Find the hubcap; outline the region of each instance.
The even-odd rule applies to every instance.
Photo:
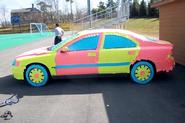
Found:
[[[135,71],[135,75],[137,79],[143,81],[149,79],[150,75],[151,75],[151,71],[149,67],[146,65],[141,65],[137,67]]]
[[[42,70],[35,68],[31,70],[29,74],[29,76],[30,80],[34,83],[41,83],[44,79],[44,74]]]

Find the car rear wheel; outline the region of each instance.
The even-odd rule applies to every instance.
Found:
[[[153,79],[155,71],[154,72],[154,68],[152,64],[148,62],[144,61],[140,61],[142,62],[138,62],[134,64],[131,70],[131,77],[133,80],[135,82],[139,84],[146,84],[150,82],[151,82],[152,78]]]
[[[49,79],[48,74],[48,73],[46,69],[46,68],[41,65],[35,64],[34,64],[30,66],[26,69],[25,76],[26,81],[31,85],[35,87],[39,87],[44,86],[48,81],[48,77]]]

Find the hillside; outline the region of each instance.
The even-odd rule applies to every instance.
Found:
[[[142,34],[151,36],[155,37],[159,37],[159,19],[157,18],[147,19],[149,18],[142,18],[138,19],[129,19],[129,20],[126,24],[126,29],[129,30],[130,30],[134,32]]]

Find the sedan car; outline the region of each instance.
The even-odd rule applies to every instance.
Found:
[[[19,80],[25,80],[31,85],[35,87],[39,87],[45,85],[50,77],[67,75],[108,74],[129,73],[133,81],[140,84],[146,84],[150,82],[154,77],[155,73],[162,71],[167,72],[171,71],[173,68],[175,63],[172,55],[173,45],[166,41],[159,40],[134,33],[126,30],[112,29],[98,29],[96,30],[88,30],[80,32],[70,37],[65,39],[60,43],[56,45],[50,47],[46,47],[30,51],[17,56],[13,62],[12,67],[12,72],[15,78]]]

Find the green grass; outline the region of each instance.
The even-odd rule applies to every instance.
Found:
[[[50,33],[42,33],[44,34],[36,33],[31,33],[33,34],[28,33],[14,34],[6,34],[0,35],[0,51],[8,48],[11,48],[21,45],[31,42],[39,40],[45,38],[52,36],[53,35],[49,32]]]
[[[159,37],[159,19],[157,18],[150,18],[152,19],[144,18],[141,18],[137,19],[129,19],[129,20],[126,24],[126,29],[140,34],[147,35],[155,37]]]

